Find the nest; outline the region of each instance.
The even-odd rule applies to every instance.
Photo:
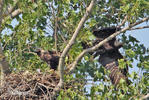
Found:
[[[44,99],[49,100],[51,97],[53,90],[58,83],[59,81],[59,76],[55,73],[57,72],[47,73],[34,73],[34,74],[27,72],[29,73],[23,72],[24,73],[19,72],[21,73],[13,73],[5,77],[5,79],[3,83],[3,86],[0,87],[0,100],[46,100]]]

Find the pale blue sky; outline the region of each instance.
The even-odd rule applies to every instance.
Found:
[[[129,31],[125,34],[130,34],[135,37],[140,41],[140,43],[144,44],[145,47],[149,48],[149,28],[144,28],[146,29],[141,29]],[[138,27],[143,26],[147,26],[148,25],[149,27],[149,21],[148,24],[145,22],[139,25],[138,26]]]

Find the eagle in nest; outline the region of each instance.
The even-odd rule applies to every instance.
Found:
[[[37,54],[40,58],[42,60],[46,62],[51,68],[52,69],[56,70],[58,65],[60,54],[60,53],[55,52],[57,51],[47,51],[40,48],[39,48],[35,50],[35,54],[36,52]]]

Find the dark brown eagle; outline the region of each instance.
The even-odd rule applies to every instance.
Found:
[[[91,53],[94,57],[99,56],[99,63],[104,66],[107,70],[110,70],[110,76],[109,76],[113,84],[115,84],[115,85],[119,83],[120,79],[124,79],[129,84],[128,78],[126,74],[128,73],[128,69],[127,65],[125,69],[119,69],[118,59],[123,59],[123,57],[119,51],[119,47],[120,49],[123,45],[123,43],[119,42],[116,38],[116,37],[111,40],[107,42],[100,47],[95,51]],[[120,28],[112,27],[108,27],[99,29],[93,31],[93,34],[96,38],[94,42],[93,40],[93,46],[95,45],[109,36],[118,30],[120,30]],[[83,48],[85,48],[85,49],[89,47],[91,47],[86,44],[87,43],[82,43]]]
[[[36,52],[37,54],[40,58],[42,60],[46,62],[51,68],[52,69],[56,70],[58,65],[60,54],[58,53],[55,52],[57,51],[47,51],[40,48],[39,48],[35,50],[35,54]]]

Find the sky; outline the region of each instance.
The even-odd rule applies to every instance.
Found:
[[[142,45],[143,43],[145,47],[149,48],[149,28],[144,28],[146,29],[141,29],[129,31],[125,34],[130,34],[135,37],[138,39],[136,40],[139,40]],[[139,27],[143,26],[147,26],[148,25],[149,27],[149,21],[147,25],[145,21],[144,23],[143,23],[137,26]]]

